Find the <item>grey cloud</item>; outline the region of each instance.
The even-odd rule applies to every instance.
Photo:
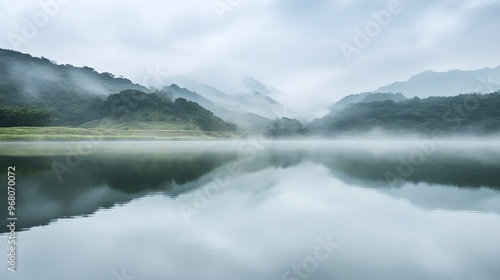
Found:
[[[86,2],[72,0],[30,41],[17,50],[50,58],[58,62],[92,66],[99,70],[126,76],[137,82],[142,82],[148,67],[158,66],[167,73],[187,75],[229,92],[236,90],[241,76],[252,77],[279,88],[290,95],[289,102],[300,110],[317,110],[347,94],[375,89],[398,80],[405,80],[423,70],[473,69],[500,65],[500,54],[495,50],[500,40],[498,33],[500,5],[497,1],[433,1],[429,0],[419,1],[400,0],[404,11],[393,16],[389,25],[383,29],[359,55],[354,55],[351,64],[346,61],[339,47],[340,42],[353,43],[356,27],[363,28],[372,18],[371,12],[386,8],[390,0],[363,1],[331,0],[308,1],[302,0],[265,0],[245,1],[226,12],[222,21],[213,6],[214,1],[199,0],[179,1],[167,0],[126,1]],[[5,24],[0,25],[0,48],[11,48],[6,34],[19,29],[23,17],[29,17],[40,8],[36,1],[3,1],[0,5],[0,17]]]

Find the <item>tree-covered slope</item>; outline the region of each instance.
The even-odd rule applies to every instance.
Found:
[[[70,65],[59,65],[45,58],[39,58],[10,50],[0,49],[0,105],[22,107],[33,107],[40,109],[48,110],[53,116],[56,125],[78,125],[92,118],[93,103],[100,99],[105,99],[109,94],[119,92],[126,89],[134,89],[147,90],[143,87],[133,83],[125,78],[117,77],[109,73],[99,73],[88,67],[77,67]]]
[[[401,133],[416,133],[431,134],[435,133],[460,134],[464,135],[472,133],[487,134],[500,132],[500,92],[488,94],[465,94],[452,97],[431,97],[424,99],[414,98],[406,101],[396,102],[390,100],[376,102],[351,104],[344,110],[331,114],[308,125],[309,130],[316,134],[331,135],[337,135],[345,133],[361,133],[368,132],[374,129],[379,129],[390,132]]]
[[[116,94],[112,94],[100,105],[99,112],[100,119],[83,124],[82,127],[87,128],[100,128],[154,130],[191,130],[214,131],[236,131],[236,126],[226,122],[217,117],[210,111],[195,103],[182,98],[178,98],[174,101],[157,93],[148,93],[137,90],[126,90]]]
[[[282,117],[284,118],[277,119],[271,122],[265,129],[264,134],[266,137],[275,138],[293,137],[302,136],[306,135],[308,131],[299,120]]]

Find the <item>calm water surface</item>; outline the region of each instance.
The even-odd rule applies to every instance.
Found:
[[[279,279],[372,279],[499,280],[500,275],[500,145],[496,142],[311,142],[250,142],[232,142],[102,143],[87,145],[83,143],[0,144],[0,176],[6,181],[7,166],[16,165],[18,234],[17,273],[7,272],[7,227],[0,228],[0,279],[88,280],[92,279],[181,280],[250,279],[254,280]],[[0,194],[1,220],[6,221],[6,190]]]

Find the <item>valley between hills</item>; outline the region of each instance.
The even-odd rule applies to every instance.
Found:
[[[250,136],[260,135],[269,139],[357,137],[363,135],[384,135],[388,138],[416,135],[453,137],[490,136],[500,133],[500,85],[490,78],[500,76],[500,67],[469,71],[453,70],[442,73],[428,71],[414,76],[405,82],[397,82],[373,91],[349,95],[327,106],[327,113],[319,118],[311,119],[279,102],[287,94],[253,79],[243,79],[241,92],[228,94],[210,86],[185,77],[172,77],[172,81],[160,88],[149,88],[109,73],[99,73],[92,68],[58,64],[46,58],[40,58],[10,50],[0,49],[0,141],[56,141],[97,139],[108,140],[191,140],[240,139]],[[477,77],[490,77],[487,83]]]

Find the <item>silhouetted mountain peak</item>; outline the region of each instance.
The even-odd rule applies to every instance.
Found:
[[[409,97],[417,96],[421,97],[436,96],[451,96],[461,94],[472,93],[476,92],[483,93],[491,93],[500,90],[500,66],[492,68],[487,67],[476,70],[463,70],[455,69],[444,72],[437,72],[428,70],[412,76],[408,81],[396,82],[378,89],[377,91],[386,92],[400,92]]]

